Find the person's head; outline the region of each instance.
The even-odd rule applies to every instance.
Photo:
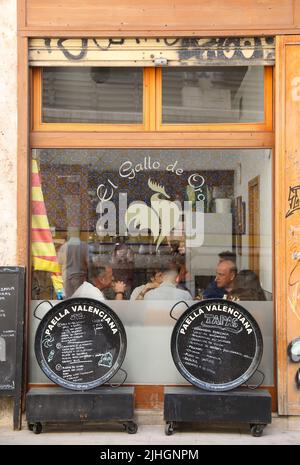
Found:
[[[163,268],[162,273],[162,282],[167,283],[177,284],[177,278],[179,273],[179,269],[177,265],[176,267],[176,264],[172,262],[165,268]]]
[[[176,257],[176,259],[173,259],[167,266],[167,270],[171,270],[176,274],[176,278],[175,280],[177,284],[186,282],[186,276],[188,275],[188,271],[186,265],[184,256]]]
[[[101,290],[102,289],[106,289],[112,286],[113,276],[112,267],[110,266],[106,266],[94,265],[90,268],[89,272],[90,280],[95,286]]]
[[[236,276],[233,283],[232,292],[232,296],[240,299],[241,300],[266,300],[264,292],[260,284],[259,278],[255,272],[251,270],[241,270]]]
[[[178,251],[179,245],[179,241],[172,241],[170,245],[171,245],[171,253],[173,254],[177,254],[180,252]]]
[[[163,271],[162,273],[161,269],[154,269],[150,274],[150,281],[159,285],[162,283],[163,279]]]
[[[234,263],[236,263],[236,253],[228,250],[226,251],[224,251],[218,254],[219,258],[219,262],[224,261],[228,261],[228,260]]]
[[[231,289],[234,280],[237,273],[237,271],[236,264],[230,260],[222,260],[217,266],[216,273],[216,277],[215,279],[217,287],[220,288]]]
[[[181,241],[175,241],[171,242],[171,251],[173,255],[185,255],[186,250],[185,249],[185,241],[183,240],[179,240]]]
[[[75,238],[79,238],[80,236],[80,228],[75,226],[69,226],[67,232],[67,239]]]

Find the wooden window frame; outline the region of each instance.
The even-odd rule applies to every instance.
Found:
[[[130,123],[126,124],[120,123],[47,123],[42,121],[42,68],[33,68],[32,73],[32,121],[31,126],[33,131],[50,132],[144,132],[152,131],[163,132],[193,131],[202,132],[260,132],[271,131],[273,127],[273,71],[271,66],[264,67],[264,110],[265,120],[260,123],[191,123],[180,124],[176,123],[162,123],[162,68],[155,68],[145,67],[143,74],[143,123],[139,124],[135,123]]]
[[[270,131],[273,127],[273,104],[272,106],[273,98],[273,66],[264,66],[264,114],[265,118],[263,122],[255,123],[256,122],[238,123],[162,123],[162,68],[156,70],[156,101],[157,115],[156,126],[158,131],[201,131],[205,132],[210,131]]]
[[[123,132],[138,132],[150,130],[151,125],[150,123],[152,111],[151,104],[153,100],[151,81],[154,81],[153,71],[152,68],[143,68],[143,123],[56,123],[43,122],[42,117],[42,67],[32,68],[32,103],[31,126],[34,131],[49,132],[63,131],[72,132],[92,132],[99,131],[108,132],[112,131]]]
[[[275,154],[275,138],[272,113],[270,117],[270,123],[264,130],[255,128],[252,124],[245,124],[243,131],[239,130],[237,124],[228,125],[226,131],[222,125],[199,125],[199,129],[192,131],[187,124],[183,129],[175,124],[173,131],[165,130],[158,131],[156,110],[157,102],[157,86],[152,85],[161,69],[156,68],[143,68],[148,70],[148,79],[145,83],[147,99],[146,104],[149,110],[147,127],[138,131],[137,128],[127,130],[121,125],[116,125],[112,128],[103,129],[98,123],[95,129],[86,129],[86,125],[75,130],[71,127],[58,129],[59,123],[54,124],[53,129],[45,128],[39,130],[31,124],[29,129],[27,111],[30,106],[33,116],[35,105],[33,97],[34,91],[34,81],[33,76],[38,68],[29,68],[30,72],[19,87],[19,157],[18,170],[19,174],[18,189],[18,264],[26,263],[30,270],[30,241],[24,241],[24,230],[30,236],[30,194],[23,195],[29,192],[29,173],[28,152],[33,149],[46,148],[119,148],[127,149],[134,148],[154,148],[169,149],[173,148],[206,149],[263,149],[270,148]],[[135,385],[136,399],[136,408],[162,408],[163,385]],[[274,386],[263,385],[262,389],[268,389],[272,396],[272,411],[277,411],[277,389],[276,354],[274,360]],[[19,69],[24,70],[28,62],[27,47],[28,38],[22,38],[19,53]],[[274,80],[268,83],[268,95],[273,113],[273,98]],[[27,296],[27,319],[31,290],[30,276],[27,276],[28,283],[26,288]],[[273,238],[273,282],[275,270],[274,250],[275,246]],[[26,340],[28,345],[29,324],[27,320]],[[28,87],[31,88],[31,105],[29,101]],[[274,307],[277,307],[277,294],[275,293]],[[274,79],[273,68],[269,76]],[[273,179],[277,179],[274,170],[273,164]],[[273,185],[273,201],[275,201],[275,194]],[[275,322],[274,318],[274,335],[275,333]]]

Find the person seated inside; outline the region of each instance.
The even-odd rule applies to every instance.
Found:
[[[228,299],[238,301],[265,301],[266,299],[265,294],[261,286],[259,279],[257,275],[254,271],[250,270],[241,270],[236,276],[233,283],[233,287],[231,291],[228,296]]]
[[[185,245],[185,241],[183,240],[179,240],[181,241],[177,241],[171,242],[170,246],[171,248],[171,254],[176,257],[177,256],[181,257],[184,256],[185,256],[186,250]]]
[[[162,283],[163,275],[161,270],[159,269],[155,269],[151,272],[149,281],[147,283],[137,287],[134,289],[130,297],[130,300],[143,300],[145,295],[148,291],[156,288]]]
[[[189,274],[187,267],[186,268],[185,257],[183,256],[173,258],[170,264],[170,269],[177,271],[176,286],[178,289],[182,289],[187,291],[190,292],[190,290],[187,286],[186,280]]]
[[[177,286],[177,281],[179,270],[175,269],[169,268],[163,271],[162,282],[157,288],[148,291],[144,296],[144,300],[178,300],[176,301],[183,300],[193,300],[191,294],[187,290],[179,289]]]
[[[125,292],[126,284],[122,281],[113,281],[113,274],[112,267],[108,266],[102,266],[93,264],[89,270],[89,281],[91,282],[86,281],[78,287],[78,289],[73,293],[72,298],[81,297],[91,298],[102,301],[106,300],[103,292],[104,290],[112,287],[114,291],[115,295],[115,300],[123,300]]]
[[[237,273],[236,263],[230,260],[220,260],[217,266],[215,280],[208,285],[203,294],[203,299],[220,298],[225,298],[231,291],[233,287],[233,283]]]

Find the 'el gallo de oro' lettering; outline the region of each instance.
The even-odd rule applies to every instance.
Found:
[[[104,311],[90,305],[75,305],[71,307],[71,311],[66,308],[59,312],[49,323],[45,332],[46,336],[51,336],[51,333],[56,324],[60,321],[66,316],[73,312],[73,313],[80,312],[88,312],[98,316],[109,326],[113,334],[116,334],[118,331],[117,327],[114,322],[109,315],[107,315]]]
[[[196,309],[192,314],[190,314],[182,324],[182,326],[179,333],[185,335],[191,323],[195,320],[201,315],[204,315],[206,324],[218,327],[231,328],[236,329],[238,326],[238,322],[242,325],[248,334],[252,334],[252,327],[248,320],[235,308],[224,304],[214,304],[210,305],[205,305],[205,311],[200,308]],[[219,315],[213,314],[214,311],[223,312],[228,315]],[[204,311],[211,312],[208,316]]]
[[[114,197],[119,188],[117,180],[109,177],[98,185],[97,194],[99,201],[96,211],[99,215],[96,227],[97,235],[110,234],[115,234],[118,229],[120,235],[138,236],[142,230],[150,231],[157,249],[167,235],[174,230],[184,231],[189,247],[198,247],[203,244],[204,236],[204,214],[203,203],[205,196],[203,187],[205,183],[204,177],[198,173],[188,173],[185,180],[186,192],[182,192],[182,198],[186,197],[183,203],[173,197],[162,176],[163,171],[175,179],[171,181],[176,183],[176,178],[184,178],[185,173],[178,160],[163,165],[161,161],[153,159],[150,155],[145,157],[140,163],[134,163],[130,160],[123,161],[119,167],[118,174],[124,189],[124,178],[129,184],[138,179],[139,174],[143,172],[143,183],[147,174],[146,186],[138,186],[137,192],[141,192],[141,187],[148,187],[150,191],[150,197],[147,202],[137,199],[128,205],[126,192],[119,192],[118,200]],[[118,215],[116,209],[116,204],[118,208]]]

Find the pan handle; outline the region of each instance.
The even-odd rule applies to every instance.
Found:
[[[184,300],[180,301],[179,300],[176,304],[175,303],[171,309],[169,314],[171,318],[175,320],[176,322],[178,319],[179,318],[175,318],[172,314],[173,310],[175,309],[178,304],[183,303],[187,306],[188,309],[189,307],[189,306],[186,301],[182,301]]]
[[[34,310],[33,315],[35,318],[41,321],[43,319],[39,317],[36,314],[36,312],[40,305],[44,303],[48,303],[49,304],[51,308],[53,308],[53,304],[48,300],[43,300],[45,301],[42,301],[38,304]]]

